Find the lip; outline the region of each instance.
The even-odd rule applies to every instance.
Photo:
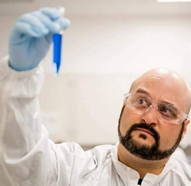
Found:
[[[140,131],[141,132],[146,133],[152,136],[154,136],[154,134],[148,130],[147,129],[137,128],[136,130]]]

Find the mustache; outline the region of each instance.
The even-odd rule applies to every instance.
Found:
[[[127,134],[125,135],[128,136],[135,130],[140,129],[145,129],[152,133],[155,140],[157,143],[160,139],[160,136],[158,132],[152,127],[153,126],[145,123],[138,123],[140,124],[136,123],[135,124],[131,126]]]

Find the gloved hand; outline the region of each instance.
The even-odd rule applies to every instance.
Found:
[[[50,47],[52,40],[52,34],[64,30],[69,26],[70,22],[68,19],[62,18],[61,13],[57,9],[53,8],[43,8],[39,10],[31,13],[25,14],[18,19],[12,30],[10,35],[9,46],[9,53],[10,59],[9,66],[13,69],[19,71],[23,71],[30,70],[36,67],[40,62],[46,55]]]

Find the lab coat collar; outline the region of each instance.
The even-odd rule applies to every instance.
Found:
[[[133,169],[130,168],[125,165],[118,160],[118,144],[120,143],[117,143],[114,147],[111,153],[113,163],[118,174],[124,182],[128,184],[129,185],[137,185],[138,181],[140,177],[138,172]],[[160,182],[168,173],[174,166],[174,164],[171,158],[170,159],[169,161],[168,161],[160,175],[157,175],[149,173],[146,174],[142,182],[142,185],[145,186],[151,186],[156,184]]]

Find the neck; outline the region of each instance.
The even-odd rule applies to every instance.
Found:
[[[122,144],[119,144],[118,149],[118,157],[119,161],[126,165],[127,166],[135,170],[139,173],[141,179],[143,179],[146,174],[149,173],[153,174],[158,175],[161,173],[164,168],[166,164],[169,159],[169,158],[161,160],[154,161],[149,160],[145,160],[138,157],[132,154],[125,149]]]

